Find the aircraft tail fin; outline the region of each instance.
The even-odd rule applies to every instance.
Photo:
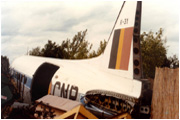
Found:
[[[127,1],[129,2],[124,2],[118,16],[112,31],[109,38],[108,43],[105,50],[103,54],[103,60],[102,65],[111,70],[118,71],[116,72],[121,71],[122,75],[121,76],[133,78],[138,79],[140,79],[142,74],[141,73],[142,70],[141,65],[140,43],[140,34],[141,14],[141,7],[142,3],[138,1]]]

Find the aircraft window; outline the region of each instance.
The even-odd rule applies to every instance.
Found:
[[[18,78],[18,74],[19,73],[15,72],[15,77],[17,81]]]
[[[16,72],[16,80],[19,81],[19,78],[20,76],[18,72]]]
[[[134,42],[137,43],[138,41],[138,39],[136,38],[134,38]]]
[[[13,78],[17,77],[16,76],[16,72],[14,70],[13,74]]]
[[[136,16],[136,20],[139,20],[139,18],[140,17]]]
[[[134,30],[134,33],[138,33],[138,29],[136,27]]]
[[[24,83],[24,75],[20,74],[21,78],[20,76],[21,83]]]
[[[14,79],[15,77],[17,81],[17,72],[15,72],[14,77]]]
[[[24,76],[24,80],[23,83],[26,84],[27,82],[27,78],[28,77]]]
[[[31,87],[32,79],[30,77],[26,77],[27,79],[27,81],[25,85],[30,88]]]
[[[17,78],[17,73],[14,69],[13,72],[13,78]]]
[[[21,83],[23,80],[23,78],[21,74],[19,72],[19,79]]]
[[[14,71],[13,68],[11,74],[14,79]]]
[[[135,48],[133,49],[135,54],[138,54],[139,53],[139,49],[137,48]]]
[[[16,73],[13,69],[13,78],[15,78],[15,75]]]
[[[20,77],[19,73],[17,71],[17,77],[16,75],[18,82],[20,78]]]
[[[134,60],[134,65],[137,66],[139,65],[139,61],[138,60]]]
[[[139,70],[140,69],[136,68],[135,67],[134,72],[137,76],[139,74]]]
[[[13,69],[10,69],[10,75],[13,76]]]
[[[141,13],[138,11],[135,13],[138,15]]]
[[[138,22],[135,22],[135,26],[138,26],[139,25]]]
[[[21,83],[23,82],[23,78],[22,74],[19,73],[19,79]]]

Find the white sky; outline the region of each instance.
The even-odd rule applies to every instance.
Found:
[[[30,50],[38,46],[42,47],[46,44],[49,39],[61,45],[62,40],[66,40],[68,38],[72,39],[72,38],[78,31],[83,31],[88,28],[87,37],[86,37],[88,41],[93,44],[93,49],[96,50],[101,40],[107,40],[113,26],[122,4],[122,1],[94,1],[90,0],[78,1],[52,1],[54,2],[46,1],[39,1],[37,2],[33,1],[24,2],[20,1],[16,2],[3,0],[5,1],[1,1],[1,54],[9,57],[11,62],[15,58],[22,55],[26,54],[28,49]],[[160,28],[164,28],[164,38],[167,38],[168,56],[171,56],[175,54],[179,57],[179,7],[178,1],[172,1],[143,1],[141,25],[141,32],[148,32],[151,30],[156,33]]]

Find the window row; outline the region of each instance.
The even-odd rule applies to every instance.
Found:
[[[32,80],[33,79],[25,75],[20,73],[20,72],[15,71],[17,70],[11,69],[10,72],[11,75],[18,84],[19,82],[23,84],[27,87],[30,88],[31,86]]]

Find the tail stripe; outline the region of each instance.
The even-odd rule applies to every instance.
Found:
[[[118,48],[119,40],[120,33],[120,29],[114,31],[113,42],[111,49],[110,60],[109,64],[109,68],[115,69],[116,65],[116,61]],[[113,59],[114,58],[116,59]]]
[[[133,33],[133,27],[129,27],[131,28],[126,28],[125,31],[124,36],[124,40],[123,45],[122,52],[121,56],[122,54],[120,68],[122,70],[128,70],[129,64],[130,54],[132,41]]]
[[[116,69],[124,70],[128,70],[130,55],[131,46],[133,33],[133,27],[129,27],[131,28],[127,28],[115,30],[114,34],[112,47],[111,52],[109,66],[109,68]]]
[[[116,65],[116,69],[120,69],[121,57],[123,45],[124,33],[125,29],[121,29],[121,31],[119,39],[119,43],[117,56]]]

